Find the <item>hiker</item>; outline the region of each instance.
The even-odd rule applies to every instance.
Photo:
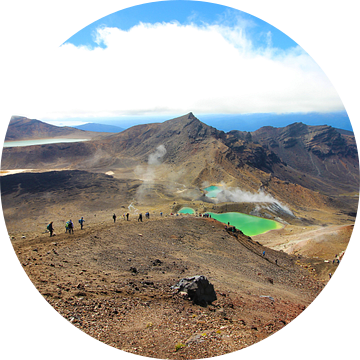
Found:
[[[114,224],[116,221],[116,214],[114,212],[113,216]]]
[[[265,251],[263,251],[262,255],[265,256]]]
[[[276,266],[278,264],[278,260],[276,258],[275,260]]]
[[[126,213],[126,218],[128,222],[129,219],[129,213]]]
[[[83,228],[83,224],[85,221],[83,217],[82,216],[80,220],[79,218],[80,227],[81,225],[81,231]]]
[[[69,230],[69,234],[71,234],[71,232],[74,233],[74,225],[72,221],[71,220],[71,219],[65,223],[65,232],[66,234]]]
[[[332,275],[332,273],[329,273],[329,279],[331,279]]]
[[[138,218],[138,222],[141,221],[142,223],[142,213],[140,213]]]
[[[161,218],[163,214],[161,211],[160,214]]]
[[[70,218],[69,225],[69,232],[73,234],[74,232],[74,225],[71,219]]]
[[[53,236],[53,230],[54,232],[53,223],[54,222],[50,222],[47,227],[47,229],[48,229],[50,233],[50,237]]]

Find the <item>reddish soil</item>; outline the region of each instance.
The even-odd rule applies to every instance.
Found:
[[[83,231],[77,223],[74,234],[65,234],[62,229],[55,229],[58,235],[51,237],[47,234],[28,234],[23,239],[19,234],[12,237],[13,246],[24,269],[36,288],[57,311],[74,325],[93,337],[116,348],[140,355],[159,358],[186,359],[204,358],[221,355],[238,350],[260,341],[282,328],[300,314],[317,296],[326,282],[317,280],[317,273],[308,262],[306,258],[293,256],[267,248],[240,233],[228,233],[221,224],[211,219],[196,218],[191,216],[152,216],[141,223],[132,217],[127,221],[120,219],[114,224],[110,214],[107,223],[86,225]],[[182,277],[204,274],[214,286],[218,299],[204,308],[171,289]]]

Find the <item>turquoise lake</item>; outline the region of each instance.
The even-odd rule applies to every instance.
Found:
[[[227,225],[230,222],[230,226],[234,226],[248,236],[254,236],[265,233],[265,232],[282,228],[283,226],[282,224],[273,220],[258,217],[237,212],[231,212],[219,214],[210,212],[206,212],[213,218]],[[189,207],[182,207],[177,213],[184,214],[195,214],[195,210]]]
[[[178,212],[178,213],[185,214],[195,214],[195,210],[191,208],[187,207],[185,207],[181,208]]]
[[[213,185],[203,189],[206,191],[206,196],[210,198],[216,198],[217,194],[222,191],[222,188],[219,186],[213,186]]]
[[[271,230],[279,229],[283,227],[283,225],[273,220],[258,217],[240,213],[236,212],[231,212],[219,214],[208,212],[212,218],[217,220],[227,225],[229,221],[230,226],[234,226],[248,236],[253,236],[261,234]]]

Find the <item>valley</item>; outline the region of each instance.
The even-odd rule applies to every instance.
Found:
[[[1,199],[8,233],[19,260],[30,279],[49,303],[70,322],[95,338],[117,348],[144,356],[180,359],[201,358],[220,355],[240,349],[259,341],[280,329],[301,313],[317,296],[337,269],[351,236],[356,216],[359,188],[359,169],[355,139],[350,133],[341,134],[331,127],[310,127],[299,123],[283,128],[263,128],[251,133],[236,131],[225,133],[208,126],[190,114],[161,123],[139,125],[116,134],[93,134],[90,141],[4,148],[1,166]],[[282,224],[282,228],[249,237],[238,230],[233,233],[215,219],[198,216],[207,212],[214,213],[238,212],[274,220]],[[181,278],[204,274],[215,287],[217,300],[205,307],[192,304],[187,298],[171,289]],[[37,132],[26,130],[29,137],[58,137],[59,129],[52,133],[42,131],[42,125],[33,120],[27,125],[36,126]],[[212,185],[222,188],[215,198],[208,197],[204,189]],[[65,222],[71,218],[75,225],[74,234],[65,233]],[[195,214],[176,215],[183,206],[193,209]],[[46,227],[50,220],[54,222],[55,236],[50,237]],[[27,138],[17,126],[16,138]],[[84,229],[77,223],[81,216],[85,219]],[[144,215],[143,222],[138,221],[139,212]]]

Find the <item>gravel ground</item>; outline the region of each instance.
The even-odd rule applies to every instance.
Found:
[[[158,358],[187,359],[204,358],[221,355],[241,349],[262,340],[285,326],[303,311],[314,299],[326,284],[316,279],[316,273],[306,262],[305,258],[290,256],[283,252],[266,248],[241,233],[228,233],[223,225],[212,219],[196,218],[192,216],[168,216],[139,222],[133,218],[129,222],[123,219],[96,226],[85,226],[84,231],[76,228],[73,235],[62,233],[52,237],[47,234],[34,234],[25,238],[18,236],[12,238],[13,246],[24,269],[38,290],[55,309],[71,323],[93,337],[116,348],[140,355]],[[187,297],[170,288],[182,278],[196,275],[205,275],[214,287],[218,299],[205,307],[194,304]]]

